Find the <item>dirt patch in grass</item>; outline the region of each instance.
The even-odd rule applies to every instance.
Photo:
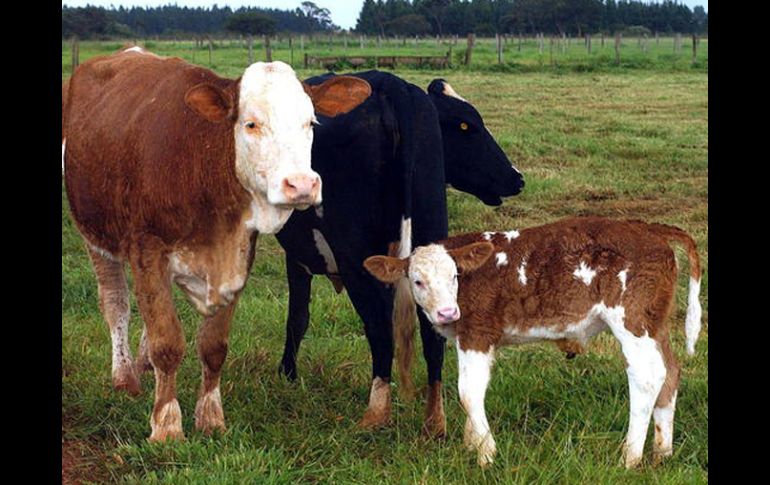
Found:
[[[78,440],[68,440],[62,439],[62,483],[67,484],[78,485],[84,483],[104,483],[110,481],[111,477],[109,473],[104,467],[104,463],[108,458],[96,447],[86,441]]]

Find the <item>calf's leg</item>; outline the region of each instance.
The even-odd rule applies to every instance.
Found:
[[[296,358],[300,344],[307,330],[309,322],[309,306],[311,299],[311,288],[312,276],[300,266],[298,261],[287,254],[285,259],[289,291],[289,306],[286,324],[286,338],[284,350],[279,369],[289,380],[293,381],[297,379]]]
[[[199,330],[197,339],[198,351],[202,366],[202,381],[195,410],[195,427],[208,435],[216,429],[225,432],[225,425],[220,390],[220,382],[221,372],[228,350],[228,339],[231,320],[238,299],[237,295],[230,304],[211,316],[205,318],[203,323]]]
[[[624,445],[624,459],[626,468],[632,468],[638,465],[641,461],[648,428],[654,405],[666,378],[666,367],[657,341],[647,335],[646,331],[640,336],[635,335],[625,327],[625,315],[622,307],[607,310],[605,320],[615,336],[620,342],[627,364],[626,370],[629,384],[630,406],[629,426]]]
[[[112,344],[112,377],[113,387],[117,390],[124,390],[133,395],[141,394],[141,385],[138,377],[134,370],[129,345],[128,330],[130,315],[129,294],[122,262],[109,259],[89,248],[89,254],[96,274],[100,309],[109,327]]]
[[[484,408],[485,395],[490,378],[491,369],[494,358],[494,348],[490,347],[486,352],[471,350],[462,350],[462,344],[458,338],[457,343],[458,365],[458,389],[462,405],[466,412],[467,416],[464,433],[464,443],[467,448],[478,450],[478,464],[483,467],[492,463],[496,452],[496,444],[491,432]]]
[[[176,315],[172,297],[170,276],[168,272],[168,262],[156,243],[151,242],[132,251],[131,264],[135,282],[135,292],[140,312],[145,322],[149,355],[155,374],[155,399],[150,422],[152,431],[149,441],[163,441],[167,439],[183,439],[181,412],[176,396],[176,373],[184,352],[184,338],[181,325]]]
[[[680,367],[671,349],[669,337],[667,335],[660,339],[660,346],[666,368],[666,378],[661,390],[657,397],[653,414],[655,433],[653,447],[654,458],[657,462],[673,454],[673,429],[676,401],[680,377]]]

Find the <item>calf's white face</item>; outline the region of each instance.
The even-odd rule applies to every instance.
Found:
[[[311,169],[311,150],[313,139],[312,124],[316,121],[313,104],[292,68],[281,62],[266,63],[258,62],[247,68],[240,82],[238,117],[234,129],[237,174],[242,184],[253,193],[266,194],[268,203],[272,205],[296,207],[302,209],[322,202],[320,176]]]
[[[458,278],[461,273],[473,271],[482,266],[493,253],[494,247],[491,243],[483,242],[467,245],[450,251],[440,245],[435,244],[418,247],[407,260],[383,256],[374,256],[367,259],[364,263],[365,268],[380,281],[392,283],[405,276],[409,279],[411,290],[415,301],[421,308],[429,320],[437,327],[455,322],[462,316],[457,302]]]

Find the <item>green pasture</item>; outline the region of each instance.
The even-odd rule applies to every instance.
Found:
[[[676,310],[672,317],[673,348],[682,365],[682,381],[677,405],[673,457],[657,467],[650,462],[652,430],[649,435],[643,467],[628,472],[621,465],[621,447],[628,421],[628,391],[623,359],[617,342],[608,332],[595,339],[588,353],[569,361],[552,345],[505,347],[499,352],[485,406],[499,447],[495,465],[482,471],[462,445],[464,414],[456,393],[457,366],[454,346],[447,346],[443,380],[449,437],[440,443],[420,435],[425,400],[404,401],[394,392],[393,425],[377,432],[358,431],[355,425],[365,408],[369,391],[371,362],[363,327],[345,293],[337,296],[328,280],[316,278],[312,293],[311,324],[298,359],[299,381],[289,384],[276,373],[284,339],[288,297],[282,250],[273,236],[260,236],[253,271],[235,314],[222,383],[222,396],[228,431],[210,438],[194,431],[193,412],[201,374],[194,343],[199,317],[178,291],[176,297],[187,340],[186,356],[178,374],[178,392],[187,440],[169,444],[147,444],[154,381],[148,373],[143,380],[144,392],[138,399],[112,392],[110,378],[110,337],[98,308],[96,282],[81,239],[71,221],[62,184],[62,437],[68,477],[89,483],[411,483],[508,483],[675,484],[708,482],[708,108],[707,39],[701,41],[704,65],[691,67],[686,37],[681,59],[674,60],[671,39],[661,39],[660,52],[650,51],[651,65],[590,70],[549,68],[547,38],[544,67],[530,72],[494,72],[495,54],[486,43],[473,53],[480,69],[399,70],[395,73],[425,89],[433,78],[443,77],[478,109],[501,146],[527,179],[524,192],[494,209],[468,195],[449,189],[450,233],[477,230],[508,230],[549,222],[568,215],[587,214],[634,218],[674,224],[688,230],[697,240],[704,270],[701,298],[705,322],[694,358],[685,356],[683,329],[686,304],[687,263],[682,250],[677,251],[681,264]],[[213,50],[213,68],[222,75],[237,77],[245,65],[246,50],[225,44]],[[191,42],[156,42],[151,50],[192,60]],[[123,43],[80,43],[80,60],[118,49]],[[131,347],[138,343],[142,322],[132,300]],[[294,65],[301,79],[324,72],[321,68],[304,70],[296,47]],[[70,74],[70,44],[62,42],[62,78]],[[614,55],[611,39],[605,39],[605,54],[594,36],[592,56]],[[529,45],[520,62],[537,65],[537,47]],[[426,383],[424,362],[419,357],[414,376],[419,387]],[[573,40],[569,56],[585,56],[582,42]],[[195,51],[196,63],[208,66],[208,50]],[[516,44],[507,44],[506,61],[516,62]],[[274,58],[288,60],[288,50],[278,48]],[[348,51],[358,51],[358,40],[350,38]],[[636,50],[635,39],[624,49]]]

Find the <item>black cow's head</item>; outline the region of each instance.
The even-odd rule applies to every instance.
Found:
[[[485,126],[477,110],[468,102],[459,96],[444,79],[435,79],[429,84],[428,93],[438,112],[442,134],[445,165],[446,181],[457,189],[472,194],[488,205],[496,206],[502,203],[501,197],[517,195],[525,185],[522,175],[511,163]]]

